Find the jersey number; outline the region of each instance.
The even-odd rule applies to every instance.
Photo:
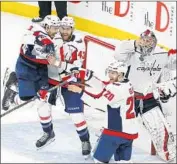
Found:
[[[130,97],[127,99],[127,103],[125,104],[129,105],[130,105],[130,106],[126,113],[126,119],[130,119],[135,118],[135,114],[133,110],[134,108],[134,97]]]
[[[109,91],[105,91],[107,92],[103,95],[110,101],[114,98],[114,94],[113,94]]]

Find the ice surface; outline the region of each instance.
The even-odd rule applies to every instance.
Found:
[[[40,125],[36,108],[34,102],[6,116],[1,119],[1,163],[10,162],[16,163],[29,162],[36,163],[40,162],[45,163],[58,163],[62,162],[85,163],[93,163],[92,159],[84,160],[81,154],[81,144],[76,132],[73,124],[70,119],[68,114],[64,113],[64,107],[61,105],[57,105],[57,107],[54,107],[52,112],[54,125],[54,129],[56,134],[56,140],[45,148],[40,150],[36,150],[35,145],[36,140],[42,135],[42,131]],[[10,67],[13,71],[15,64],[16,60],[19,54],[20,41],[24,31],[30,24],[30,19],[23,17],[17,16],[12,14],[6,13],[1,12],[1,89],[2,87],[2,78],[4,74],[6,67]],[[164,162],[160,160],[155,156],[150,156],[150,139],[148,135],[140,125],[139,129],[140,133],[140,137],[134,144],[132,159],[135,163],[155,163],[160,163]],[[89,126],[90,133],[92,146],[96,143],[97,138],[96,135],[98,135],[104,117],[104,113],[87,107],[85,107],[85,115],[87,122]],[[175,97],[173,100],[170,100],[170,109],[168,103],[166,106],[166,108],[173,112],[176,111]],[[177,115],[173,114],[173,118],[169,117],[174,129],[176,129],[176,116]],[[1,90],[1,95],[3,95],[3,90]]]

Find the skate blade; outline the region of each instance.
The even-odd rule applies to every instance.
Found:
[[[8,68],[6,68],[4,75],[3,81],[3,85],[4,87],[6,83],[8,78],[9,78],[10,73],[10,69]]]
[[[45,148],[46,147],[50,144],[55,141],[55,138],[50,139],[45,145],[44,145],[36,149],[38,151]]]
[[[87,160],[90,158],[91,158],[91,154],[87,155],[84,155],[84,159]]]

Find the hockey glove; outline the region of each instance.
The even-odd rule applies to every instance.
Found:
[[[41,101],[48,102],[48,97],[49,99],[50,93],[48,91],[48,87],[40,87],[42,88],[38,91],[37,95]]]
[[[86,69],[78,67],[74,67],[69,70],[73,73],[74,73],[74,76],[79,79],[87,81],[91,79],[93,75],[93,71],[91,70]]]
[[[165,85],[163,85],[159,87],[158,87],[160,95],[160,100],[164,103],[168,102],[168,101],[170,97],[174,97],[176,94],[176,84],[172,81],[168,82],[163,84]]]

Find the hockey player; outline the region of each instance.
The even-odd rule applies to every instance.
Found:
[[[57,49],[56,56],[56,57],[51,56],[48,58],[48,62],[52,65],[50,66],[49,67],[49,73],[50,83],[54,84],[58,84],[58,79],[63,79],[61,78],[68,79],[67,74],[70,73],[70,69],[74,67],[83,67],[83,65],[85,58],[85,44],[82,38],[74,33],[74,28],[75,24],[74,21],[72,17],[65,17],[61,20],[60,27],[60,32],[61,38],[63,42],[62,46],[59,45]],[[67,87],[62,87],[61,90],[61,95],[63,96],[65,107],[65,112],[69,113],[70,116],[76,128],[76,130],[78,134],[82,144],[82,155],[86,156],[86,157],[90,154],[91,150],[90,137],[86,121],[84,117],[83,109],[84,105],[82,100],[80,99],[82,95],[78,93],[74,93],[68,90]]]
[[[49,122],[46,123],[46,119],[51,120],[51,116],[47,117],[44,116],[50,113],[51,108],[50,104],[53,104],[53,96],[49,96],[48,103],[46,100],[47,91],[50,87],[48,83],[48,70],[47,66],[48,64],[47,58],[51,55],[55,55],[54,44],[52,40],[57,33],[59,29],[60,21],[58,17],[53,15],[49,15],[45,17],[42,25],[37,24],[33,24],[27,31],[23,38],[19,56],[16,63],[16,71],[11,73],[9,79],[7,80],[5,93],[2,101],[2,105],[5,110],[9,109],[10,103],[20,104],[25,101],[27,101],[38,95],[39,99],[36,100],[38,111],[41,121],[42,127],[43,125],[44,135],[38,140],[41,141],[46,142],[51,139],[56,135],[54,134],[52,124]],[[13,90],[12,87],[18,84],[18,93]]]
[[[70,73],[70,68],[75,67],[83,67],[85,46],[82,38],[74,34],[74,22],[73,18],[69,17],[64,17],[60,23],[60,30],[61,38],[60,36],[54,39],[55,45],[55,57],[49,56],[48,60],[51,65],[48,65],[48,74],[49,78],[48,80],[49,84],[56,85],[62,80],[69,78],[68,73]],[[65,112],[69,113],[76,127],[76,130],[82,143],[82,154],[85,156],[89,155],[91,151],[90,139],[89,133],[83,112],[83,103],[81,99],[80,101],[81,94],[71,92],[65,87],[61,89],[61,93],[64,99],[65,107]],[[38,110],[42,127],[44,132],[48,131],[53,131],[53,127],[51,115],[51,111],[44,107],[43,110]],[[37,141],[36,146],[39,148],[45,145],[48,141],[48,137],[42,137]],[[56,90],[50,94],[49,99],[51,104],[55,104],[56,98]],[[8,81],[15,77],[15,73],[12,73],[11,77]],[[62,65],[56,65],[60,63]],[[45,98],[46,93],[43,98]]]
[[[36,90],[34,86],[36,81],[40,83],[41,87],[43,82],[46,86],[46,80],[48,80],[47,69],[47,64],[49,64],[47,60],[47,56],[54,55],[55,51],[54,50],[54,45],[52,41],[59,28],[59,18],[55,16],[46,16],[44,20],[44,26],[43,26],[36,24],[31,25],[24,35],[23,37],[22,44],[20,50],[20,54],[16,63],[16,73],[12,72],[6,84],[6,88],[2,102],[2,106],[4,110],[8,110],[8,109],[10,105],[10,100],[15,101],[13,99],[16,94],[11,88],[15,83],[17,86],[17,80],[18,82],[19,92],[19,96],[22,101],[26,101],[30,99],[36,95]],[[20,101],[18,97],[16,101]],[[40,78],[44,78],[43,80]]]
[[[177,68],[172,68],[172,63],[174,64],[176,61],[176,50],[170,50],[169,52],[165,52],[163,48],[157,47],[157,39],[154,33],[149,30],[147,30],[141,34],[139,39],[135,40],[127,40],[116,46],[115,55],[115,59],[118,61],[122,61],[128,64],[129,66],[128,76],[131,81],[134,88],[136,100],[136,110],[137,116],[140,112],[143,120],[143,124],[144,124],[148,130],[152,138],[155,147],[158,154],[162,159],[166,161],[171,160],[175,157],[174,150],[175,146],[169,147],[170,142],[175,142],[170,140],[170,134],[169,129],[163,116],[161,110],[163,110],[161,107],[161,103],[167,102],[169,98],[176,95],[176,84],[175,80],[171,80],[177,75],[170,74]],[[156,134],[160,134],[157,136]],[[154,119],[152,118],[157,117]]]
[[[121,162],[130,162],[132,151],[132,146],[133,140],[138,137],[136,121],[136,116],[134,108],[134,93],[133,88],[129,80],[125,77],[127,70],[127,66],[122,62],[114,62],[109,65],[106,71],[109,77],[110,81],[108,82],[101,82],[98,78],[94,76],[94,73],[89,73],[89,70],[80,70],[79,75],[80,78],[83,78],[87,81],[85,82],[91,86],[89,87],[85,87],[84,91],[79,87],[75,85],[69,85],[68,88],[71,91],[78,93],[83,93],[82,100],[87,102],[87,97],[90,96],[94,98],[101,98],[107,105],[107,110],[106,123],[103,130],[94,153],[93,156],[95,163],[108,163],[113,155],[115,160]]]

